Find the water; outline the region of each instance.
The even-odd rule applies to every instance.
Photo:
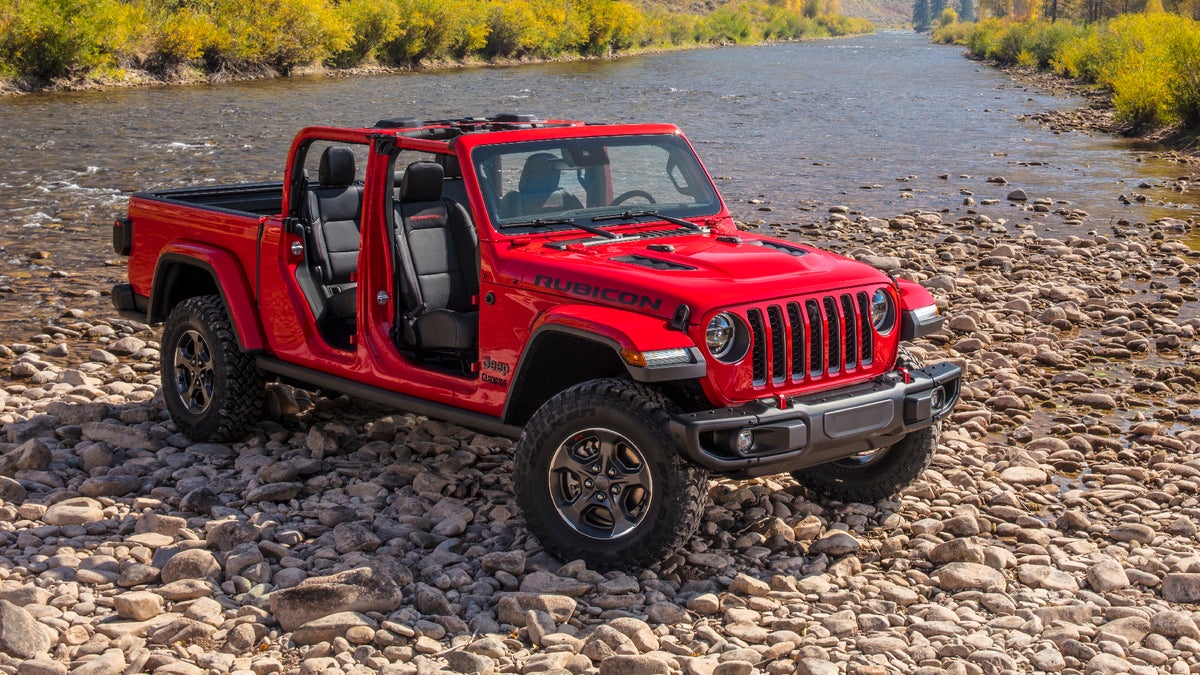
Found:
[[[26,96],[0,100],[0,214],[0,295],[8,311],[0,322],[0,341],[10,342],[32,333],[29,318],[53,317],[65,308],[107,306],[96,294],[124,274],[109,245],[110,222],[121,213],[130,190],[279,178],[293,132],[307,124],[362,125],[393,116],[450,117],[507,112],[614,122],[673,121],[689,135],[738,219],[783,222],[818,219],[834,203],[883,218],[913,208],[964,212],[964,189],[979,199],[1005,197],[1012,188],[1070,203],[1101,219],[1193,216],[1196,196],[1137,186],[1160,183],[1188,172],[1120,139],[1048,132],[1015,117],[1083,103],[1013,83],[1007,76],[964,58],[958,48],[936,46],[913,34],[887,33],[850,39],[669,53],[623,59],[350,78],[306,78],[234,84]],[[1117,196],[1137,192],[1148,195],[1151,206],[1119,204]],[[1070,235],[1058,219],[1046,220],[1045,231]],[[1013,207],[1011,219],[1035,217]],[[995,176],[1007,177],[1009,186],[986,182]]]

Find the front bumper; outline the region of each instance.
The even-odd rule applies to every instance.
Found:
[[[810,396],[787,399],[783,407],[758,401],[735,408],[726,408],[673,415],[669,430],[679,451],[690,460],[714,473],[734,477],[750,477],[786,472],[847,457],[858,453],[890,446],[911,432],[929,426],[946,415],[954,406],[960,394],[961,367],[945,362],[910,371],[894,371],[867,383]],[[752,446],[738,450],[736,440],[745,429],[752,433]]]

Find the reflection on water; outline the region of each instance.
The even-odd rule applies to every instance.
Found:
[[[278,179],[292,134],[307,124],[356,125],[402,116],[453,117],[511,111],[598,121],[668,121],[680,125],[692,140],[739,219],[783,222],[814,218],[835,202],[880,217],[915,208],[964,213],[963,198],[999,199],[1012,220],[1041,217],[1003,201],[1016,188],[1088,211],[1095,219],[1189,217],[1196,207],[1196,194],[1155,187],[1188,172],[1117,139],[1047,132],[1014,117],[1078,103],[1011,82],[1006,76],[963,58],[958,49],[931,45],[918,35],[888,33],[851,39],[670,53],[625,59],[352,78],[307,78],[235,84],[28,96],[1,100],[0,162],[0,285],[15,306],[37,306],[48,316],[62,307],[102,302],[79,294],[104,288],[123,272],[119,266],[107,267],[109,226],[132,189]],[[1061,219],[1045,219],[1044,231],[1058,237],[1072,233]],[[1148,203],[1121,204],[1119,195],[1145,194]],[[49,261],[35,257],[40,250],[51,253]]]

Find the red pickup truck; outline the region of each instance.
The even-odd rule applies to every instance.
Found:
[[[280,182],[139,192],[113,230],[114,248],[129,258],[129,281],[113,287],[114,306],[151,322],[164,322],[161,373],[166,403],[178,429],[198,442],[238,439],[260,416],[265,380],[277,379],[326,388],[516,439],[513,482],[527,525],[546,549],[563,559],[583,558],[600,569],[645,567],[672,553],[696,531],[705,506],[708,475],[747,477],[786,472],[815,491],[843,500],[872,501],[890,496],[924,471],[937,445],[939,423],[957,401],[962,371],[951,363],[921,366],[900,345],[941,326],[934,300],[922,287],[809,245],[739,232],[706,171],[679,129],[667,124],[598,125],[517,115],[435,121],[391,118],[363,128],[308,127],[298,132]]]

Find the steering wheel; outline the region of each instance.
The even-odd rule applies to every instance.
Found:
[[[635,189],[624,192],[613,199],[610,205],[619,205],[630,198],[640,197],[652,204],[657,202],[651,194],[644,190]]]

